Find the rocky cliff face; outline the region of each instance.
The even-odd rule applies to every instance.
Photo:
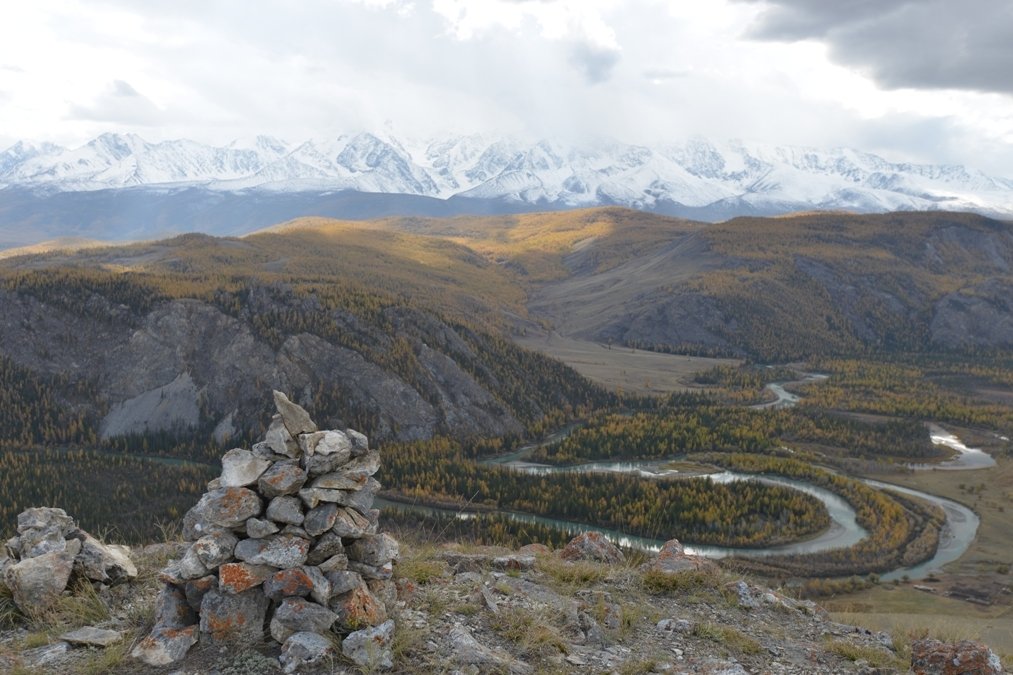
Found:
[[[299,402],[318,409],[324,403],[319,396],[325,389],[337,407],[328,423],[351,423],[342,417],[369,410],[372,432],[376,437],[407,440],[426,438],[438,433],[502,435],[522,430],[518,416],[500,397],[490,377],[482,382],[459,361],[470,353],[476,366],[483,360],[452,326],[424,314],[405,309],[390,309],[388,319],[399,323],[399,334],[412,347],[414,367],[406,372],[411,380],[366,358],[362,353],[305,331],[281,336],[277,345],[255,331],[256,312],[231,317],[213,305],[193,298],[160,302],[150,309],[137,310],[92,293],[85,304],[69,307],[56,299],[0,290],[0,342],[7,357],[31,371],[68,376],[72,380],[93,383],[99,402],[74,402],[94,409],[101,437],[164,431],[188,431],[207,426],[221,439],[233,433],[254,428],[262,412],[261,390],[266,386],[292,391]],[[388,349],[396,336],[368,325],[359,325],[360,338],[378,352]]]

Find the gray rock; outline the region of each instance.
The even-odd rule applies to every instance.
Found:
[[[328,430],[305,433],[297,437],[298,441],[306,459],[315,455],[327,456],[334,455],[337,461],[343,464],[351,459],[352,447],[351,441],[344,432]]]
[[[320,568],[313,566],[303,566],[302,569],[312,582],[312,588],[310,593],[310,597],[319,604],[326,606],[332,594],[331,584],[327,578],[325,571]]]
[[[184,590],[172,584],[165,584],[158,596],[155,603],[155,626],[161,628],[180,629],[197,623],[197,616],[186,595]]]
[[[386,670],[393,667],[393,657],[391,648],[394,632],[394,624],[393,620],[388,620],[378,626],[355,631],[349,634],[342,642],[342,653],[355,663],[369,672],[379,669]]]
[[[281,530],[281,534],[284,534],[299,537],[304,539],[311,540],[312,538],[303,527],[301,527],[294,525],[287,525]]]
[[[317,476],[334,472],[346,464],[349,460],[351,456],[341,453],[326,455],[321,455],[315,454],[311,456],[306,456],[301,459],[303,467],[309,476]]]
[[[293,438],[298,438],[300,434],[316,432],[318,428],[305,409],[294,403],[282,392],[275,390],[273,396],[275,405],[286,429]]]
[[[51,606],[67,586],[73,567],[73,558],[67,551],[50,553],[26,559],[8,567],[5,574],[5,583],[10,588],[15,603],[24,614],[31,616],[40,614]]]
[[[135,646],[131,653],[132,657],[138,659],[151,666],[166,666],[182,661],[191,647],[197,642],[198,636],[197,625],[179,629],[157,627],[145,638]]]
[[[190,580],[206,576],[209,572],[208,568],[202,563],[195,549],[195,545],[191,545],[174,567],[175,572],[181,580]]]
[[[352,491],[362,489],[365,485],[366,478],[359,478],[346,474],[342,469],[337,471],[318,476],[310,483],[310,488],[316,488],[330,490],[347,490]]]
[[[352,560],[348,560],[348,568],[360,574],[364,579],[377,580],[383,580],[390,579],[393,574],[393,564],[389,562],[379,566],[369,565]]]
[[[284,673],[289,674],[304,672],[332,666],[331,662],[335,656],[335,652],[330,640],[316,633],[304,631],[291,634],[284,642],[279,659]]]
[[[239,542],[234,553],[236,558],[242,561],[259,565],[268,565],[278,568],[285,569],[300,566],[305,562],[309,551],[309,540],[298,537],[284,534],[279,534],[260,539],[247,539]]]
[[[106,647],[119,641],[122,639],[122,634],[117,631],[97,628],[92,626],[86,626],[60,636],[60,639],[70,643],[87,646]]]
[[[292,460],[288,462],[280,462],[276,463],[265,471],[258,480],[258,491],[267,498],[273,498],[278,496],[296,494],[305,483],[307,479],[307,473]]]
[[[275,415],[264,436],[264,441],[267,445],[275,454],[285,456],[289,458],[299,458],[302,453],[297,442],[288,431],[285,427],[280,415]]]
[[[267,597],[257,588],[238,594],[228,594],[212,588],[203,598],[200,611],[200,631],[214,641],[242,641],[259,642],[263,637],[263,628],[269,603]]]
[[[83,537],[80,541],[80,549],[75,558],[75,570],[92,581],[97,581],[110,585],[121,583],[137,577],[138,571],[129,554],[129,548],[117,545],[107,545],[86,533],[82,533]]]
[[[356,538],[361,537],[367,534],[371,528],[372,524],[364,515],[352,509],[341,508],[337,512],[335,523],[331,531],[336,535],[343,538]]]
[[[194,612],[198,612],[204,596],[208,591],[218,586],[218,577],[214,575],[209,575],[199,579],[187,581],[183,587],[187,603]],[[189,623],[196,623],[197,619],[195,614],[193,620]]]
[[[366,454],[369,449],[368,440],[367,436],[358,431],[346,428],[345,433],[352,443],[352,456],[357,457]]]
[[[33,669],[45,668],[49,672],[54,672],[61,669],[58,667],[63,664],[68,653],[71,649],[70,644],[64,641],[59,641],[54,643],[23,651],[20,655],[22,661],[28,666]]]
[[[204,494],[195,506],[190,509],[184,518],[184,538],[192,541],[215,531],[245,526],[246,519],[261,515],[263,505],[258,495],[251,490],[241,487],[226,487],[212,490]]]
[[[347,550],[349,560],[373,566],[382,566],[399,557],[399,547],[397,541],[386,533],[374,535],[367,535],[355,541]]]
[[[30,530],[48,530],[53,529],[58,531],[65,537],[71,533],[77,527],[74,521],[63,509],[47,507],[28,508],[17,516],[17,530],[20,535]]]
[[[331,593],[332,597],[342,595],[351,591],[363,585],[363,579],[358,573],[346,570],[341,570],[332,572],[326,572],[325,575],[331,586]]]
[[[499,649],[489,647],[478,642],[464,626],[456,625],[450,631],[449,638],[452,662],[459,665],[473,665],[486,670],[508,672],[514,675],[526,675],[534,671],[528,664],[514,660],[509,653]]]
[[[264,459],[272,462],[289,461],[293,461],[289,456],[275,453],[270,444],[264,441],[260,441],[251,447],[251,452],[260,459]]]
[[[295,525],[301,525],[305,517],[302,508],[302,504],[299,498],[292,496],[280,496],[272,499],[268,505],[266,514],[269,519],[277,523],[283,523]]]
[[[266,565],[258,565],[247,563],[227,563],[218,568],[218,588],[223,592],[233,594],[239,594],[261,585],[275,573],[276,568]]]
[[[278,532],[279,528],[277,524],[269,520],[263,520],[256,518],[249,518],[246,523],[246,531],[248,536],[252,538],[262,538]]]
[[[280,643],[284,643],[293,633],[305,631],[319,633],[324,633],[328,631],[338,618],[336,614],[325,607],[298,597],[286,597],[279,605],[275,611],[270,624],[270,631],[273,638]]]
[[[307,564],[314,565],[319,565],[334,556],[343,553],[344,549],[340,534],[333,531],[323,533],[316,541],[307,558]]]
[[[347,556],[343,554],[337,554],[317,565],[318,569],[325,573],[328,572],[346,570],[349,562]]]
[[[22,559],[32,558],[49,553],[66,551],[67,542],[63,534],[56,528],[30,529],[19,536],[18,547]]]
[[[306,513],[303,526],[308,534],[315,537],[321,535],[331,529],[335,524],[339,507],[335,504],[331,503],[324,503],[312,509]]]
[[[270,461],[256,457],[251,451],[235,447],[224,454],[221,461],[223,469],[220,479],[220,487],[242,487],[250,485],[258,481],[261,476],[271,465]]]
[[[362,488],[357,490],[349,490],[318,488],[304,488],[299,491],[299,496],[308,508],[313,508],[322,503],[334,503],[353,508],[362,514],[366,514],[372,507],[376,492],[380,489],[380,485],[374,478],[369,478]]]
[[[239,541],[237,537],[230,532],[220,531],[202,537],[195,542],[191,548],[201,563],[207,568],[212,569],[232,559],[235,547]]]

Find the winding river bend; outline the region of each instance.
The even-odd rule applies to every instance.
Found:
[[[756,557],[820,552],[853,546],[869,534],[858,524],[854,508],[837,494],[810,484],[778,476],[745,474],[728,471],[707,475],[683,473],[666,467],[671,460],[617,461],[601,461],[569,466],[552,466],[526,461],[535,448],[555,442],[567,436],[577,425],[571,425],[539,443],[528,445],[512,453],[485,461],[520,472],[536,475],[572,472],[628,473],[651,479],[709,479],[724,483],[752,480],[799,490],[820,500],[826,507],[831,519],[831,526],[816,537],[773,547],[759,548],[741,548],[687,544],[686,550],[694,554],[715,558],[742,556]],[[951,500],[908,488],[863,478],[865,483],[875,488],[892,490],[938,506],[944,511],[946,518],[935,555],[920,565],[898,569],[882,575],[882,579],[888,581],[901,578],[920,579],[959,558],[973,542],[980,520],[970,508]],[[655,551],[659,550],[664,541],[630,535],[606,528],[519,512],[497,512],[519,522],[545,525],[573,534],[590,531],[600,532],[620,545]],[[956,437],[935,424],[930,426],[931,442],[952,448],[960,454],[956,458],[938,464],[911,466],[916,470],[940,469],[951,470],[971,470],[994,466],[994,460],[981,450],[967,447]],[[383,502],[385,506],[410,509],[428,515],[449,514],[459,518],[472,518],[479,515],[475,512]],[[798,403],[799,397],[783,389],[788,382],[767,385],[778,400],[755,407],[762,408],[790,407]],[[826,375],[806,374],[800,383],[825,379]]]

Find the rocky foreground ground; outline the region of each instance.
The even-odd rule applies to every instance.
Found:
[[[912,643],[834,622],[815,603],[798,601],[682,555],[674,545],[657,559],[645,562],[626,559],[604,542],[584,538],[556,553],[536,544],[517,550],[402,542],[402,555],[394,576],[399,595],[391,613],[396,625],[391,651],[394,673],[723,673],[906,673],[912,665]],[[199,644],[177,665],[151,667],[129,655],[154,625],[159,570],[186,550],[183,542],[151,545],[131,551],[140,571],[136,579],[116,586],[84,585],[65,593],[50,613],[28,620],[7,614],[0,636],[0,673],[152,673],[246,675],[281,673],[280,646],[266,632],[263,640]],[[914,644],[915,673],[1002,673],[998,660],[978,644],[949,645],[924,641]],[[374,664],[354,665],[337,649],[326,660],[298,672],[357,673],[380,669],[381,653]],[[104,646],[79,646],[65,635],[85,625],[115,632],[120,638]]]

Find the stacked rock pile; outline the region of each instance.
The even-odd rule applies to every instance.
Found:
[[[216,642],[263,640],[265,629],[282,647],[281,661],[287,673],[333,657],[332,636],[343,636],[342,651],[352,659],[371,668],[390,667],[389,646],[395,624],[387,619],[387,606],[397,598],[391,575],[399,552],[396,540],[378,530],[379,511],[371,507],[380,485],[373,477],[379,467],[379,456],[359,431],[319,430],[306,411],[275,390],[274,397],[277,411],[263,441],[248,449],[232,449],[222,457],[223,471],[183,520],[183,537],[192,543],[179,561],[172,562],[160,575],[165,584],[157,603],[155,628],[132,652],[150,665],[165,665],[181,660],[198,639]]]
[[[17,535],[6,542],[4,549],[0,553],[0,582],[10,588],[15,603],[22,612],[28,615],[36,615],[47,610],[66,589],[75,575],[96,584],[111,586],[137,577],[137,570],[130,558],[126,547],[105,544],[78,527],[73,519],[63,509],[42,507],[26,510],[17,516]]]

